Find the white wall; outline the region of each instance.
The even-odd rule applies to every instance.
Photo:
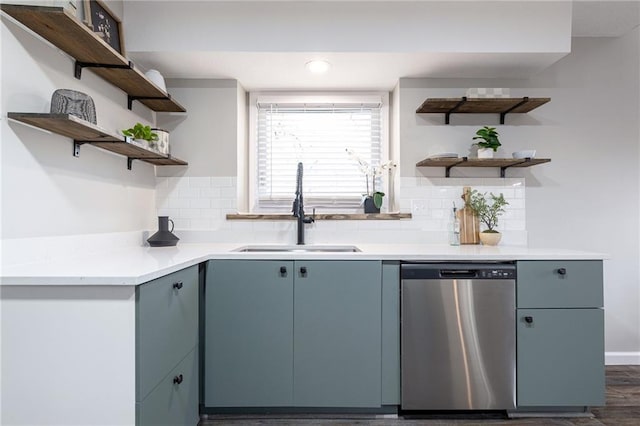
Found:
[[[638,269],[639,248],[638,229],[639,199],[638,195],[640,134],[637,123],[640,113],[639,80],[639,28],[618,39],[574,39],[573,53],[560,62],[527,83],[539,93],[539,87],[553,88],[552,101],[547,112],[556,120],[554,125],[539,132],[540,146],[555,160],[539,178],[539,184],[528,188],[528,228],[531,246],[563,246],[608,253],[612,256],[605,266],[606,351],[635,352],[635,363],[640,362],[640,277]]]
[[[188,168],[176,166],[157,168],[158,176],[236,176],[236,162],[238,139],[238,83],[234,80],[192,80],[168,79],[167,84],[169,92],[188,110],[187,114],[169,114],[158,117],[158,126],[170,131],[171,154],[190,162]]]
[[[51,95],[58,88],[74,89],[89,94],[94,100],[97,112],[98,125],[113,132],[130,126],[138,121],[153,123],[154,114],[136,102],[133,111],[126,110],[126,95],[120,90],[100,79],[87,69],[83,70],[82,81],[73,78],[73,60],[7,17],[2,15],[2,54],[1,133],[2,137],[1,194],[3,210],[1,228],[3,241],[7,239],[132,231],[155,228],[155,186],[154,167],[138,161],[134,162],[132,172],[126,169],[126,158],[83,144],[79,158],[72,157],[72,141],[68,138],[35,129],[7,119],[7,112],[49,112]]]

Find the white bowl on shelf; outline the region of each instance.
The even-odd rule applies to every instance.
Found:
[[[513,152],[512,155],[514,159],[534,158],[536,153],[536,150],[525,150],[521,151]]]
[[[145,74],[145,75],[150,81],[161,89],[166,92],[167,91],[165,82],[164,78],[160,72],[154,69],[149,69]]]

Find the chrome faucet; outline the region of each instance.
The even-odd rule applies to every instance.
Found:
[[[304,224],[306,224],[314,222],[314,218],[305,216],[303,201],[303,188],[302,184],[303,172],[303,163],[299,161],[297,169],[296,190],[296,196],[294,201],[292,210],[293,214],[297,219],[297,245],[304,245]]]

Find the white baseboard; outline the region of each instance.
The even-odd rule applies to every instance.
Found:
[[[640,365],[640,352],[605,352],[605,365]]]

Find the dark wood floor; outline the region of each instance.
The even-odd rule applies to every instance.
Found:
[[[374,418],[339,416],[305,417],[299,416],[212,416],[208,419],[200,422],[200,426],[237,425],[247,426],[278,425],[292,426],[297,425],[317,426],[321,425],[338,426],[358,425],[367,426],[431,426],[462,425],[466,426],[483,425],[533,426],[538,425],[561,426],[640,426],[640,366],[606,366],[606,407],[592,407],[593,418],[556,418],[486,419],[444,419],[440,418],[420,419],[404,419]]]

